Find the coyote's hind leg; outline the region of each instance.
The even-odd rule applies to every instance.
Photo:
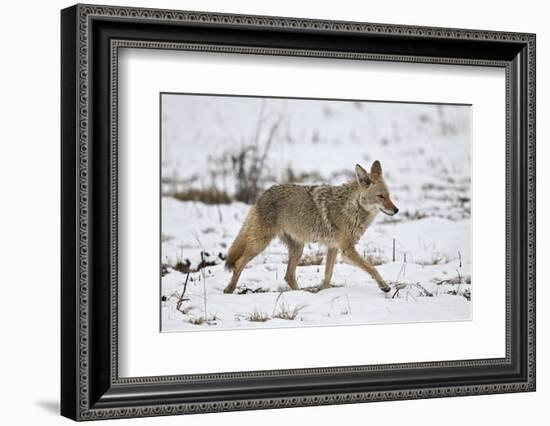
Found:
[[[267,236],[257,239],[252,243],[247,243],[242,255],[235,261],[235,265],[233,270],[233,274],[230,282],[224,290],[224,293],[233,293],[236,287],[241,273],[245,266],[255,257],[267,247],[273,237],[269,236]]]
[[[289,256],[287,268],[285,276],[285,280],[289,286],[293,290],[300,290],[296,278],[296,269],[303,252],[304,244],[296,241],[289,236],[285,234],[281,238],[287,247],[289,252]]]

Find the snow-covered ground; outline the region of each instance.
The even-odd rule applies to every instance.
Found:
[[[270,327],[287,327],[350,324],[469,320],[471,316],[472,281],[471,276],[470,165],[470,108],[463,106],[318,101],[163,95],[162,114],[163,185],[162,210],[162,331],[178,331]],[[236,201],[226,204],[207,204],[197,201],[179,201],[170,195],[181,190],[214,187],[232,197],[236,181],[224,158],[230,158],[244,145],[254,143],[262,150],[274,123],[279,123],[267,156],[263,187],[283,181],[290,170],[296,175],[305,175],[304,183],[339,184],[351,178],[355,162],[369,168],[374,159],[380,160],[394,201],[401,211],[393,218],[380,214],[357,245],[358,252],[375,262],[381,275],[393,288],[389,294],[382,293],[367,273],[347,264],[339,255],[332,279],[333,288],[315,292],[323,277],[325,249],[317,244],[306,245],[297,276],[301,291],[289,291],[284,279],[287,257],[286,247],[276,239],[246,267],[234,295],[222,293],[232,274],[224,270],[223,260],[250,206]]]

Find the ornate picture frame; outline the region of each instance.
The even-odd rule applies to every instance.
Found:
[[[62,90],[61,151],[62,230],[61,335],[61,414],[75,420],[133,417],[379,401],[535,391],[535,34],[347,22],[87,5],[77,5],[61,11]],[[175,50],[339,59],[497,67],[506,71],[506,214],[506,318],[505,357],[493,358],[313,368],[140,377],[119,377],[118,330],[118,263],[118,159],[117,140],[118,54],[120,48]]]

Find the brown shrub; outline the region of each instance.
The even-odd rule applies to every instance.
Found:
[[[173,193],[171,196],[176,199],[180,201],[196,201],[201,202],[207,204],[228,204],[232,202],[231,198],[225,191],[221,191],[215,188],[210,188],[208,189],[190,189]]]

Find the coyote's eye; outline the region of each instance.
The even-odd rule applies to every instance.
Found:
[[[379,196],[378,194],[378,198],[383,199],[384,199],[384,196],[380,194]]]

